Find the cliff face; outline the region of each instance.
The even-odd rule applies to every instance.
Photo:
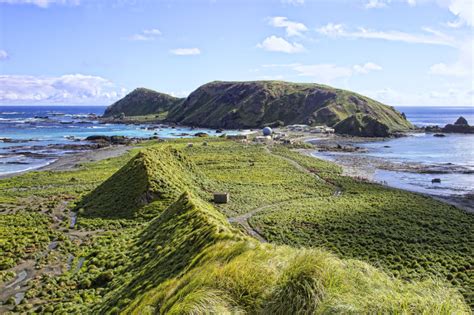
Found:
[[[180,105],[171,109],[168,118],[169,120],[183,124],[219,128],[254,128],[268,125],[272,126],[296,124],[307,124],[311,125],[324,124],[332,126],[353,115],[358,114],[369,116],[387,128],[388,132],[402,131],[412,128],[411,124],[395,109],[358,94],[317,84],[305,84],[276,81],[225,82],[216,81],[204,85],[196,90]],[[351,134],[351,130],[345,129],[347,133]]]
[[[104,117],[120,116],[123,112],[126,116],[139,116],[153,114],[167,113],[170,108],[178,104],[182,99],[174,97],[170,95],[143,88],[137,88],[123,98],[111,105],[105,110]]]
[[[259,128],[265,126],[277,126],[295,124],[322,125],[335,126],[339,123],[355,115],[367,117],[364,121],[346,122],[343,128],[338,128],[339,132],[352,135],[379,136],[407,130],[413,128],[403,115],[393,108],[361,95],[348,91],[333,88],[326,85],[268,81],[230,82],[214,81],[200,87],[183,100],[159,93],[143,89],[136,90],[111,106],[106,111],[105,116],[111,116],[123,113],[128,116],[161,113],[167,113],[166,120],[185,125],[215,128],[237,129],[244,128]],[[377,135],[371,133],[375,124]],[[370,125],[370,129],[364,129]]]

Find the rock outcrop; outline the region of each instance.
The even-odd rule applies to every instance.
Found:
[[[442,128],[442,132],[449,133],[463,133],[470,134],[474,133],[474,126],[470,126],[465,118],[461,116],[461,117],[458,118],[454,124],[449,124]]]

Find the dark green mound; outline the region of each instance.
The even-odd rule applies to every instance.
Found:
[[[390,135],[389,127],[371,116],[359,114],[355,114],[343,120],[335,125],[335,130],[337,133],[363,137],[386,137]]]
[[[104,117],[120,116],[123,112],[126,116],[140,116],[152,114],[166,114],[170,108],[182,101],[182,99],[174,97],[170,95],[143,88],[137,88],[120,100],[111,105],[105,110]]]
[[[370,117],[379,124],[385,126],[389,133],[408,130],[413,127],[404,117],[404,116],[393,108],[361,95],[323,85],[313,84],[294,83],[278,81],[225,82],[216,81],[202,86],[189,95],[183,103],[170,109],[168,120],[188,125],[216,128],[255,128],[267,125],[273,126],[298,124],[318,125],[322,124],[333,126],[351,116],[360,114]],[[367,136],[372,136],[370,130],[363,133]],[[344,130],[344,133],[353,134],[352,130]]]
[[[169,147],[143,150],[118,171],[93,191],[82,199],[77,208],[84,208],[84,215],[93,217],[116,218],[127,218],[154,215],[167,207],[184,191],[194,191],[198,187],[202,185],[205,180],[193,164],[189,161],[177,150]],[[157,205],[153,207],[142,207],[152,202]],[[152,213],[148,213],[148,209],[153,209]]]

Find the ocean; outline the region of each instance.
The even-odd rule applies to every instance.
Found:
[[[0,140],[0,175],[36,169],[51,163],[61,156],[75,152],[60,146],[70,144],[84,144],[85,137],[93,135],[121,135],[131,137],[150,137],[156,135],[163,138],[183,137],[198,132],[204,132],[217,135],[215,130],[203,129],[194,129],[183,127],[172,128],[161,126],[157,128],[147,129],[148,125],[100,124],[90,117],[102,114],[107,106],[0,106],[0,139],[5,138],[9,140]],[[338,162],[345,161],[353,164],[353,159],[361,156],[369,161],[377,159],[396,165],[412,164],[426,169],[424,173],[396,171],[373,167],[373,179],[391,186],[419,192],[440,195],[445,195],[473,193],[474,187],[474,135],[450,134],[443,138],[434,137],[430,134],[417,133],[407,137],[359,144],[367,149],[367,153],[315,153],[315,156]],[[417,126],[436,125],[443,126],[448,123],[452,123],[461,115],[474,125],[474,107],[399,107],[398,110],[405,113],[408,119]],[[431,184],[432,178],[441,178],[441,184]]]
[[[317,157],[333,161],[345,166],[360,168],[367,172],[371,172],[371,179],[389,186],[417,192],[441,196],[473,194],[474,190],[474,135],[456,134],[446,134],[446,137],[433,137],[433,134],[415,133],[409,136],[381,141],[361,143],[356,144],[368,150],[363,153],[317,152],[312,154]],[[406,114],[408,120],[417,126],[437,125],[443,126],[449,123],[453,123],[461,116],[467,119],[470,124],[474,124],[474,107],[400,107],[396,109]],[[434,178],[440,179],[441,183],[431,183]],[[404,169],[406,165],[410,164],[411,168]],[[412,169],[423,170],[417,172]]]
[[[193,134],[199,132],[205,132],[211,134],[216,134],[216,130],[202,129],[194,129],[183,127],[170,128],[162,127],[147,129],[149,125],[102,124],[93,119],[94,115],[102,115],[107,106],[0,106],[0,175],[22,172],[39,168],[53,162],[63,155],[72,154],[78,150],[65,149],[63,145],[87,144],[83,140],[90,135],[117,135],[130,137],[145,138],[156,136],[163,138],[190,137],[185,134]]]

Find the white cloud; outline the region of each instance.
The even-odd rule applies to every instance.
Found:
[[[369,9],[378,8],[384,8],[388,6],[388,3],[390,3],[390,0],[367,0],[369,1],[365,4],[365,8]]]
[[[190,93],[189,91],[174,91],[166,93],[174,97],[183,98],[187,97]]]
[[[325,83],[329,83],[337,79],[342,78],[346,78],[350,77],[353,73],[351,68],[338,66],[331,64],[315,64],[313,65],[299,65],[292,68],[294,71],[298,72],[298,76],[304,76],[311,77],[318,82]]]
[[[441,62],[433,65],[430,67],[429,74],[436,75],[448,76],[463,77],[471,77],[471,81],[472,80],[474,64],[473,66],[473,53],[474,39],[466,41],[459,47],[459,57],[455,62],[450,64]]]
[[[437,75],[452,76],[459,76],[459,77],[472,75],[471,74],[472,72],[467,69],[460,64],[459,63],[449,64],[449,65],[445,63],[438,63],[431,66],[429,72],[431,74]]]
[[[303,45],[296,43],[291,43],[287,41],[283,38],[272,35],[272,36],[265,38],[262,43],[258,44],[257,47],[261,48],[268,51],[278,52],[282,52],[290,54],[295,53],[299,53],[305,51]]]
[[[323,83],[331,83],[338,79],[344,79],[359,74],[367,74],[372,71],[378,71],[382,70],[382,67],[372,62],[368,62],[362,65],[346,66],[340,66],[332,64],[302,64],[298,63],[286,64],[268,64],[260,66],[263,68],[285,68],[294,71],[299,76],[309,77],[316,82]]]
[[[461,27],[463,25],[474,26],[474,2],[471,0],[406,0],[407,4],[413,7],[420,4],[429,3],[434,3],[438,5],[442,8],[447,9],[454,15],[457,17],[457,20],[446,23],[447,26],[455,28]]]
[[[125,90],[117,87],[110,81],[104,78],[96,76],[77,74],[69,74],[56,77],[51,77],[20,75],[0,75],[0,104],[26,104],[30,105],[41,104],[55,104],[72,105],[87,104],[91,105],[98,104],[109,104],[124,95]]]
[[[328,24],[317,29],[320,34],[331,37],[341,37],[361,39],[375,39],[391,41],[397,41],[409,43],[428,44],[450,46],[455,46],[456,44],[455,40],[451,37],[447,35],[429,28],[425,28],[421,29],[426,33],[409,33],[397,31],[380,31],[367,29],[360,27],[355,31],[347,31],[342,24],[328,23]]]
[[[35,5],[42,8],[46,8],[50,6],[51,4],[64,5],[71,5],[75,6],[80,4],[80,0],[0,0],[0,3],[13,4],[11,5],[20,4],[26,4]]]
[[[160,30],[155,28],[153,29],[146,29],[140,32],[141,33],[134,34],[126,38],[127,39],[133,41],[150,41],[154,40],[162,34]]]
[[[413,92],[396,90],[391,88],[387,88],[376,90],[365,90],[359,91],[361,94],[366,95],[383,103],[395,106],[447,106],[448,103],[451,106],[474,106],[473,92],[474,92],[472,88],[460,88],[447,87],[436,90],[419,91]]]
[[[291,37],[292,36],[302,36],[302,33],[307,31],[308,29],[303,23],[291,21],[286,17],[273,17],[269,18],[269,24],[274,27],[283,28],[285,28],[287,36]]]
[[[0,60],[4,60],[8,58],[8,53],[4,50],[0,50]]]
[[[458,23],[464,23],[472,27],[474,24],[473,1],[471,0],[450,0],[449,3],[448,7],[452,14],[453,14],[458,17],[459,21]]]
[[[304,5],[305,1],[306,0],[281,0],[281,3],[286,4],[297,6]]]
[[[199,48],[176,48],[178,49],[174,49],[170,50],[171,53],[175,55],[183,56],[190,55],[199,55],[201,52]]]
[[[365,74],[366,74],[372,71],[378,71],[382,70],[382,67],[376,64],[371,62],[368,62],[362,65],[354,65],[353,68],[356,73]]]

